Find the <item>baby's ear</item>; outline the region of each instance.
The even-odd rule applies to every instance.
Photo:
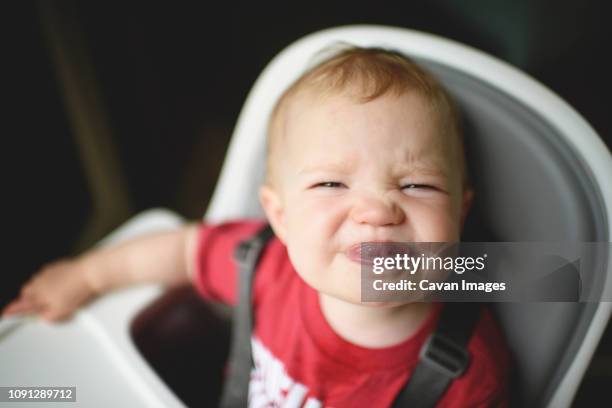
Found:
[[[283,204],[277,191],[273,188],[265,184],[259,188],[259,198],[261,205],[276,236],[285,244],[286,230]]]
[[[464,189],[462,198],[461,209],[461,218],[460,222],[461,230],[463,230],[464,224],[468,213],[472,205],[474,194],[473,190],[468,187]]]

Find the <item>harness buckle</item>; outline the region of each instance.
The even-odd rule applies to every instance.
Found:
[[[462,375],[467,368],[470,358],[470,354],[465,348],[458,346],[451,340],[441,334],[433,333],[428,338],[421,349],[419,356],[420,360],[425,362],[433,368],[445,375],[451,378],[456,378]]]
[[[249,260],[249,252],[251,252],[253,245],[252,240],[244,240],[240,242],[234,251],[234,259],[238,264],[242,265]]]

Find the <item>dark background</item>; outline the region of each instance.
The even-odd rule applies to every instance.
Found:
[[[379,2],[312,3],[302,2],[278,7],[252,3],[116,2],[47,1],[45,6],[58,11],[64,28],[69,25],[67,42],[77,41],[92,67],[97,90],[91,91],[105,110],[129,204],[129,211],[104,226],[109,232],[130,215],[151,207],[167,207],[193,219],[202,217],[219,171],[229,138],[243,102],[256,77],[272,57],[291,42],[313,31],[337,25],[365,23],[401,26],[438,34],[470,45],[517,66],[559,94],[587,119],[610,147],[611,126],[609,119],[612,63],[607,57],[612,32],[603,1],[502,0],[431,1]],[[0,308],[17,293],[19,287],[37,268],[52,259],[76,253],[76,249],[90,244],[82,235],[84,225],[92,213],[91,185],[86,178],[47,37],[41,18],[41,3],[24,1],[15,3],[5,11],[3,65],[9,71],[4,76],[2,140],[6,179],[4,194],[7,219],[5,226],[5,278],[0,289]],[[586,406],[599,395],[606,396],[605,387],[612,379],[612,341],[609,332],[603,339],[575,403]]]

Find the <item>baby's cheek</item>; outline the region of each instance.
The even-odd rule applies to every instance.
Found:
[[[452,213],[451,209],[444,206],[430,206],[420,208],[418,212],[414,210],[412,218],[418,241],[425,242],[443,242],[456,241],[459,237],[459,229],[457,217]]]
[[[320,269],[324,267],[333,252],[335,239],[342,217],[342,209],[328,200],[319,200],[305,199],[300,202],[296,202],[288,213],[290,220],[291,251],[295,262],[307,269]]]
[[[324,252],[324,248],[320,248],[321,240],[312,239],[312,236],[307,236],[310,230],[306,228],[301,232],[305,235],[300,236],[300,240],[293,240],[288,249],[291,262],[300,277],[311,287],[318,291],[322,290],[325,279],[324,277],[326,268],[326,258],[323,256]]]
[[[337,230],[341,224],[344,216],[348,213],[346,200],[341,197],[307,197],[301,200],[296,201],[293,213],[295,218],[303,225],[307,227],[311,233],[319,235],[319,239],[333,235]]]

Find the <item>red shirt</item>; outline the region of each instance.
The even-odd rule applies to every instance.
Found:
[[[346,341],[333,331],[321,312],[317,292],[306,284],[293,268],[285,247],[277,238],[273,238],[264,250],[254,281],[254,312],[255,326],[252,340],[255,368],[252,373],[249,394],[250,406],[325,407],[389,407],[414,370],[422,344],[435,327],[441,308],[438,304],[426,321],[412,337],[394,346],[374,349],[362,347]],[[439,402],[437,407],[474,407],[507,406],[510,357],[504,340],[489,310],[484,309],[468,345],[472,358],[470,364],[464,375],[453,381]],[[237,299],[236,282],[237,270],[233,257],[234,250],[240,240],[250,237],[263,225],[262,221],[244,220],[216,225],[203,225],[200,229],[194,281],[199,292],[205,298],[235,305]]]

